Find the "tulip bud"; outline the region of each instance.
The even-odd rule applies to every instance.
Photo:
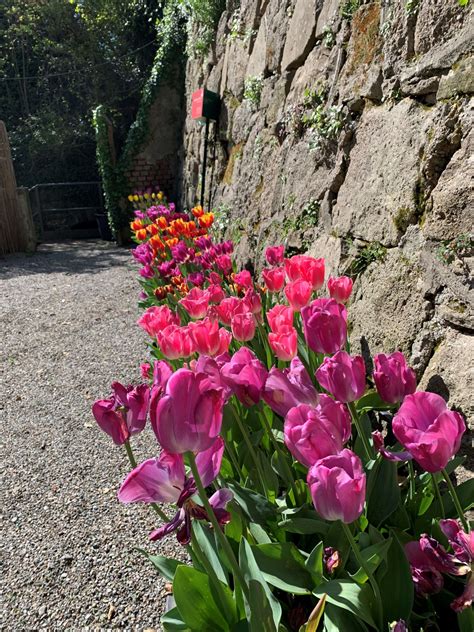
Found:
[[[349,299],[352,293],[353,283],[352,279],[346,276],[343,276],[334,278],[332,277],[328,278],[327,286],[329,291],[330,297],[334,299],[339,303],[345,304]]]

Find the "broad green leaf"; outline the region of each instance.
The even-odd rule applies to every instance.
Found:
[[[169,581],[173,581],[176,570],[178,566],[183,564],[183,562],[176,560],[172,558],[167,558],[163,556],[157,555],[151,555],[146,551],[142,549],[138,548],[137,550],[147,558],[155,567],[163,577]]]
[[[321,597],[325,592],[327,595],[327,601],[337,607],[349,611],[357,617],[362,619],[371,626],[376,627],[372,616],[372,610],[375,606],[375,599],[371,588],[367,584],[361,586],[354,582],[349,580],[333,580],[323,584],[312,592],[317,597]]]
[[[263,630],[270,632],[275,632],[279,629],[275,624],[274,617],[274,613],[267,593],[263,585],[258,580],[249,580],[249,587],[250,595],[249,597],[248,628],[250,632],[260,632]]]
[[[263,496],[242,486],[235,482],[229,482],[227,486],[233,492],[236,501],[251,521],[264,525],[268,521],[277,519],[277,508]]]
[[[193,533],[199,548],[205,556],[208,562],[212,567],[219,581],[228,584],[228,579],[225,567],[223,567],[215,539],[214,533],[207,526],[203,526],[199,521],[193,521]]]
[[[413,606],[414,595],[414,591],[409,562],[406,557],[404,550],[394,532],[391,530],[391,544],[387,553],[385,569],[381,568],[376,572],[375,578],[379,585],[383,603],[383,610],[386,623],[400,619],[408,620]]]
[[[321,582],[323,577],[323,560],[324,544],[321,540],[314,548],[305,562],[305,566],[311,574],[314,585],[318,587]]]
[[[328,604],[325,609],[324,618],[324,628],[325,632],[367,632],[368,629],[364,623],[360,620],[358,616],[355,616],[350,612],[344,609],[333,606],[335,605]]]
[[[297,594],[310,594],[313,586],[313,581],[309,572],[305,566],[305,559],[294,544],[288,542],[286,543],[275,543],[255,545],[251,547],[257,564],[264,577],[269,584],[286,592]]]
[[[285,510],[282,515],[282,519],[277,525],[286,531],[293,533],[308,534],[318,533],[323,535],[327,533],[329,528],[329,524],[317,518],[318,516],[313,508],[303,507],[299,507],[294,509]]]
[[[256,544],[267,544],[271,542],[271,540],[266,532],[259,524],[255,523],[249,523],[249,530],[251,534],[255,540]]]
[[[249,616],[262,617],[260,629],[271,630],[271,627],[266,628],[263,624],[265,621],[269,626],[271,620],[274,630],[277,630],[281,618],[282,612],[281,606],[279,602],[272,593],[265,579],[256,562],[252,549],[246,539],[241,540],[239,552],[239,564],[250,590]],[[258,607],[259,614],[252,612],[253,607]],[[268,616],[271,611],[271,618]]]
[[[212,585],[208,576],[192,567],[184,566],[179,566],[176,571],[173,583],[173,593],[179,613],[186,624],[194,631],[208,630],[214,632],[228,631],[230,622],[226,621],[222,608],[218,604],[215,598]],[[226,598],[226,611],[237,611],[232,593],[225,584],[221,584],[222,593]]]
[[[382,541],[361,550],[361,556],[371,572],[374,573],[382,561],[386,559],[391,543],[391,539]],[[363,568],[359,568],[359,570],[351,576],[357,583],[364,583],[369,579]]]
[[[457,614],[457,618],[460,632],[472,632],[474,629],[474,612],[472,608],[466,608],[461,612]]]
[[[161,623],[164,631],[167,632],[173,632],[177,631],[182,632],[191,632],[190,628],[185,624],[177,608],[175,607],[170,610],[163,615],[161,619]]]
[[[398,507],[400,500],[400,492],[397,480],[397,464],[384,459],[380,459],[375,465],[369,475],[368,482],[367,511],[367,517],[370,523],[377,527],[383,523]]]
[[[382,399],[376,390],[373,390],[368,392],[356,402],[356,408],[359,414],[361,414],[371,410],[393,410],[396,408],[393,405],[389,404]]]

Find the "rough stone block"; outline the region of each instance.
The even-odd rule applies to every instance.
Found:
[[[297,0],[290,22],[284,49],[282,63],[282,70],[285,71],[295,69],[303,63],[314,44],[315,40],[315,36],[317,12],[317,0]]]

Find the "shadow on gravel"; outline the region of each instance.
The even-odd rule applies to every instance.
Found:
[[[133,261],[128,248],[120,248],[116,244],[99,240],[83,240],[79,241],[72,241],[50,242],[41,244],[35,253],[29,254],[21,253],[0,257],[0,279],[9,279],[19,276],[27,276],[36,274],[61,273],[68,275],[97,273],[107,268],[118,266],[133,265]]]

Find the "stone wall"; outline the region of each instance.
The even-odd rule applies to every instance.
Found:
[[[186,70],[186,101],[189,106],[192,91],[203,86],[222,95],[222,112],[218,127],[212,204],[229,237],[235,239],[240,262],[261,265],[265,245],[284,242],[289,252],[305,252],[326,258],[330,274],[349,272],[357,276],[351,308],[353,349],[367,354],[402,349],[415,367],[422,386],[440,392],[472,419],[474,337],[472,275],[474,259],[468,236],[473,226],[474,179],[472,115],[474,26],[472,9],[459,7],[457,0],[419,0],[418,10],[408,11],[406,0],[378,2],[333,0],[242,0],[239,7],[230,3],[219,24],[215,46],[205,61],[190,60]],[[203,138],[202,128],[188,117],[184,126],[181,192],[183,206],[195,203]]]

